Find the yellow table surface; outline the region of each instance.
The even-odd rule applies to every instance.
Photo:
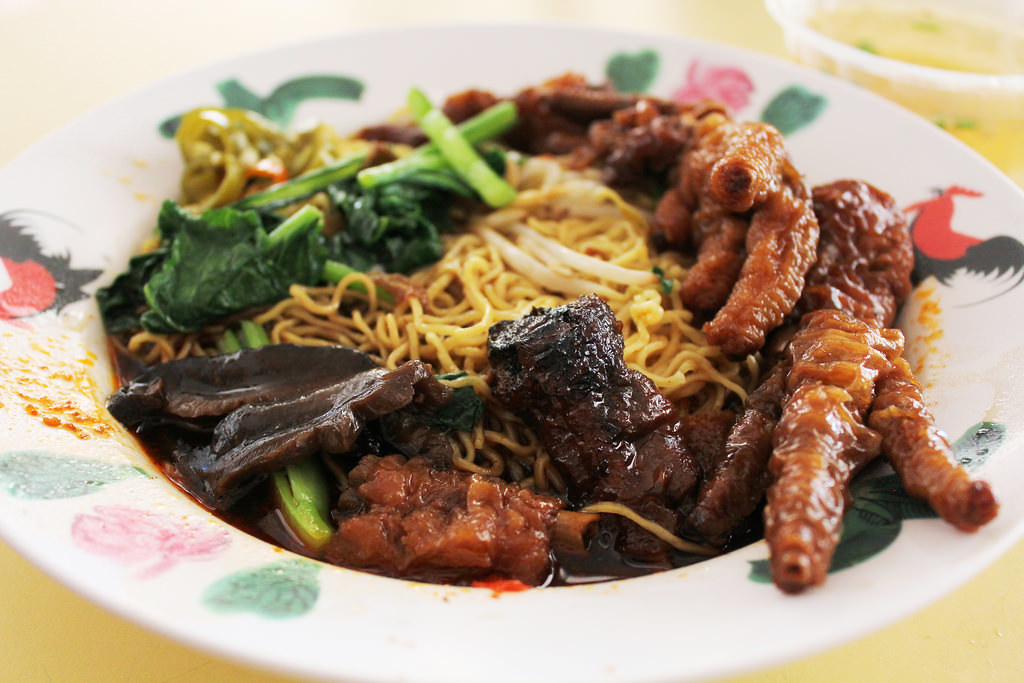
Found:
[[[506,0],[361,0],[162,0],[0,0],[0,165],[4,165],[54,129],[102,103],[152,81],[213,60],[263,47],[339,31],[395,25],[478,20],[510,21],[555,20],[626,29],[667,32],[733,44],[784,57],[782,35],[757,0]],[[298,680],[251,669],[175,643],[100,609],[47,577],[0,541],[0,681],[174,681],[178,683],[209,681],[281,682]],[[849,681],[1024,681],[1024,546],[1023,542],[967,584],[917,614],[869,636],[801,661],[729,680],[734,683]],[[685,606],[680,605],[679,618],[687,618]]]

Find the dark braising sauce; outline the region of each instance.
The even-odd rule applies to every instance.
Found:
[[[157,468],[176,486],[202,507],[227,523],[250,535],[275,546],[317,560],[323,559],[320,554],[307,546],[290,528],[276,505],[271,483],[265,479],[226,510],[214,510],[205,505],[172,465],[176,451],[194,452],[202,447],[207,435],[182,429],[159,428],[145,430],[137,436],[138,442]],[[551,573],[541,585],[550,586],[569,586],[641,576],[693,564],[707,558],[671,550],[662,562],[642,562],[624,556],[616,550],[620,525],[599,523],[592,525],[587,534],[585,550],[560,546],[556,541],[551,552]],[[136,377],[143,368],[140,362],[112,341],[111,354],[119,382],[124,384]],[[433,571],[425,573],[405,576],[400,578],[436,583],[460,583],[457,571]],[[727,550],[745,545],[761,537],[761,530],[756,517],[733,538]],[[335,463],[347,470],[360,459],[355,455],[335,457]],[[332,500],[337,500],[344,490],[336,481],[329,495]],[[361,444],[376,442],[371,438],[360,440]],[[362,569],[371,573],[383,573],[378,571]]]

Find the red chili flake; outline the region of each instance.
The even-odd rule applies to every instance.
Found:
[[[498,597],[501,593],[515,592],[519,592],[531,589],[531,586],[517,579],[486,579],[472,582],[471,586],[477,588],[484,588],[492,591],[492,597]]]

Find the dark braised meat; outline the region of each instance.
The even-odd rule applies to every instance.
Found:
[[[242,406],[224,417],[214,429],[210,452],[215,461],[199,473],[217,497],[228,495],[234,488],[258,475],[271,473],[319,452],[342,454],[352,450],[357,438],[367,424],[417,403],[436,408],[446,403],[452,390],[436,380],[427,365],[419,361],[410,361],[395,369],[373,368],[306,394],[296,395],[281,401]]]
[[[678,506],[695,485],[700,469],[686,449],[681,426],[672,405],[645,375],[627,368],[623,360],[624,346],[619,324],[608,305],[592,294],[558,308],[536,309],[521,319],[496,323],[489,332],[488,355],[493,373],[492,385],[495,397],[534,429],[567,482],[569,501],[576,505],[602,501],[620,502],[674,532],[678,523]],[[644,532],[634,536],[637,528],[627,527],[623,551],[631,554],[664,553],[664,547]]]
[[[829,184],[815,187],[812,192],[814,211],[820,226],[817,260],[807,275],[803,294],[796,308],[798,314],[825,308],[841,310],[860,320],[873,322],[883,327],[891,327],[901,304],[912,290],[911,275],[914,264],[913,245],[906,219],[891,196],[865,182],[856,180],[840,180]]]
[[[686,306],[714,316],[703,326],[709,341],[732,354],[747,354],[762,348],[767,334],[782,323],[800,297],[806,274],[815,260],[819,229],[806,186],[790,161],[779,132],[767,124],[733,121],[721,113],[701,117],[676,172],[676,183],[662,198],[653,227],[673,248],[697,250],[697,263],[690,269],[681,287]]]
[[[108,405],[113,415],[145,438],[169,439],[168,434],[186,429],[194,435],[179,440],[169,455],[172,473],[196,498],[213,509],[228,509],[268,474],[320,452],[343,454],[352,450],[365,427],[372,422],[391,448],[411,454],[427,448],[435,460],[447,460],[451,454],[436,451],[451,446],[424,421],[423,414],[446,404],[453,391],[433,377],[428,366],[413,360],[391,371],[378,367],[365,353],[339,348],[326,349],[272,345],[223,357],[179,360],[155,366],[113,394]],[[214,397],[198,409],[193,398],[196,394]],[[186,419],[181,412],[198,412],[200,417]],[[217,398],[211,386],[232,399]],[[304,380],[291,384],[287,381],[292,375]],[[391,419],[394,428],[389,431],[385,420]],[[318,381],[311,376],[314,370],[320,374]]]
[[[587,142],[588,127],[594,121],[608,118],[614,111],[633,105],[639,98],[635,95],[619,93],[607,85],[591,85],[580,74],[566,73],[535,86],[524,89],[510,98],[517,105],[518,123],[502,140],[513,148],[531,154],[568,154]],[[451,120],[458,122],[477,114],[501,99],[486,91],[470,90],[451,96],[442,107]]]
[[[335,564],[382,573],[392,576],[458,583],[495,576],[516,579],[533,586],[542,584],[551,575],[550,534],[563,503],[559,499],[522,489],[497,479],[461,472],[436,470],[423,458],[365,456],[349,474],[350,487],[342,496],[341,508],[354,513],[338,520],[338,529],[325,550],[327,560]]]
[[[209,358],[199,357],[182,359],[152,367],[122,387],[108,399],[107,408],[114,417],[129,428],[152,423],[204,417],[218,417],[247,404],[269,402],[303,393],[377,366],[373,359],[361,352],[341,347],[311,347],[289,344],[281,344]]]
[[[726,457],[725,445],[727,437],[732,429],[738,415],[734,410],[724,409],[722,410],[708,410],[683,416],[682,421],[683,435],[687,449],[695,460],[703,473],[709,473],[715,471]]]
[[[757,510],[771,482],[767,464],[772,453],[774,432],[780,416],[785,395],[785,381],[789,371],[789,362],[779,362],[766,376],[744,402],[741,414],[724,438],[723,457],[702,486],[694,506],[687,515],[685,525],[697,535],[718,546],[725,545],[740,523]]]
[[[653,190],[659,190],[675,166],[691,138],[696,120],[710,111],[704,109],[689,111],[678,105],[674,106],[647,96],[631,106],[615,111],[610,118],[595,121],[589,126],[586,144],[574,150],[573,165],[588,166],[600,161],[605,182],[612,186]]]

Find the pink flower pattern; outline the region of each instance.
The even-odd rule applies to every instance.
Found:
[[[681,102],[693,102],[708,99],[718,100],[727,106],[732,113],[738,112],[748,105],[754,86],[752,79],[740,68],[726,65],[707,64],[695,59],[690,62],[686,76],[686,82],[672,94],[672,99]]]
[[[181,560],[208,560],[225,549],[229,543],[227,532],[222,530],[202,530],[176,519],[121,505],[95,506],[92,514],[77,514],[71,526],[71,537],[79,547],[96,554],[110,557],[125,565],[147,564],[135,575],[140,579],[152,578],[171,568]]]

